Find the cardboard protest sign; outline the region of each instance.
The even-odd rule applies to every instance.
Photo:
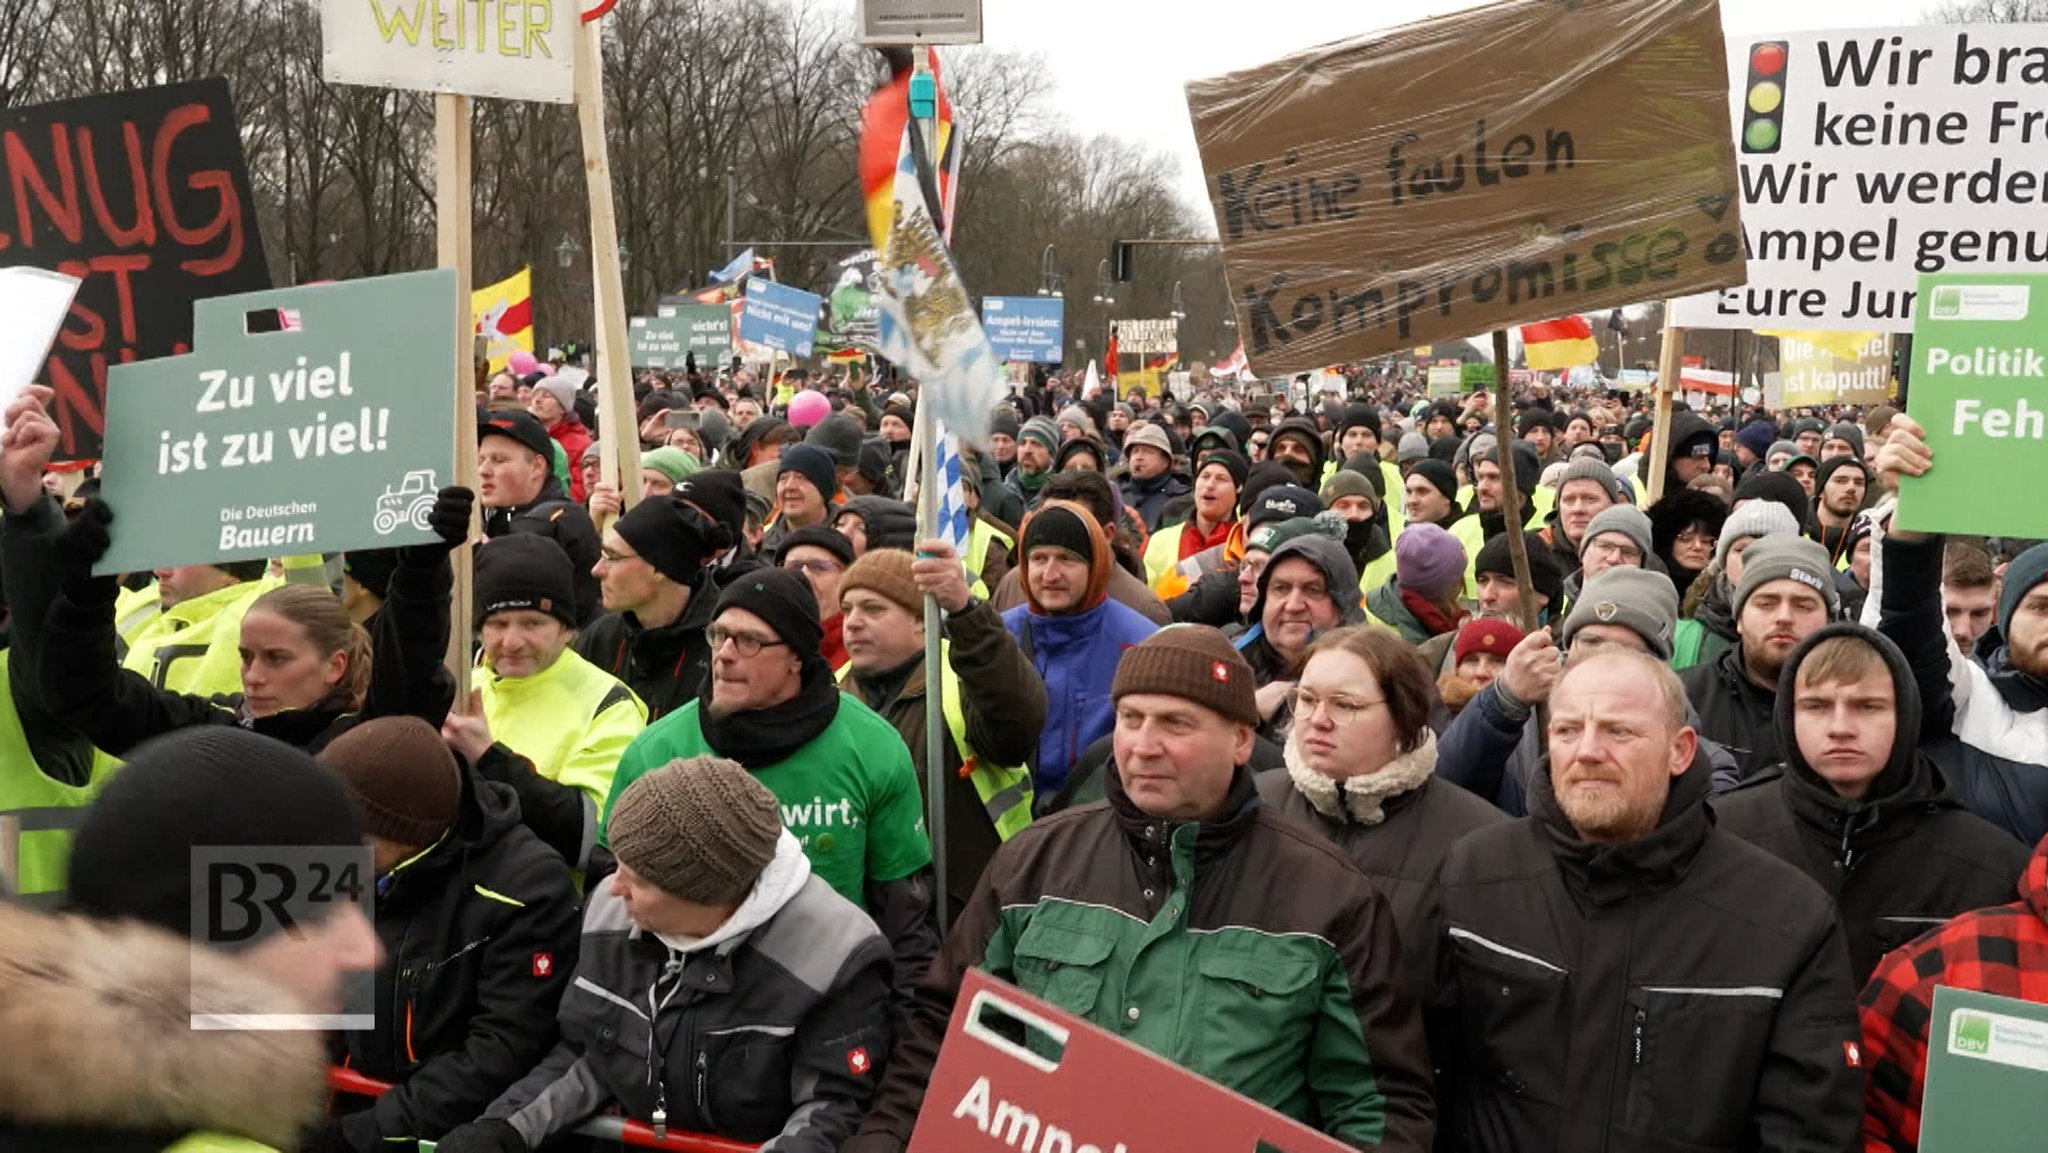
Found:
[[[1269,375],[1398,352],[1435,340],[1739,283],[1744,274],[1718,0],[1512,0],[1308,51],[1259,68],[1188,84],[1187,96],[1241,325],[1253,363]]]
[[[1008,362],[1058,364],[1064,361],[1064,300],[1057,297],[986,297],[982,303],[983,328],[998,359]]]
[[[1920,1153],[1974,1153],[2038,1148],[2048,1122],[2048,1006],[1939,985],[1934,989],[1933,1018],[1928,1027],[1927,1063],[1919,1142]]]
[[[102,494],[116,511],[112,547],[96,571],[103,573],[422,543],[435,539],[426,519],[438,487],[454,481],[454,413],[440,398],[456,374],[456,277],[453,270],[435,270],[204,301],[195,310],[195,349],[191,354],[117,367],[111,375]],[[301,328],[250,335],[248,315],[284,308],[298,311]]]
[[[878,253],[871,248],[836,263],[837,275],[834,288],[826,298],[826,308],[817,342],[827,350],[873,352],[879,349],[880,310],[875,298],[881,289]]]
[[[1178,353],[1178,321],[1171,318],[1118,321],[1114,326],[1120,353],[1155,355]]]
[[[80,284],[77,278],[30,267],[0,268],[0,316],[7,317],[7,325],[0,329],[0,407],[10,402],[38,376]]]
[[[1463,365],[1432,365],[1427,371],[1428,396],[1433,399],[1457,397],[1463,395],[1466,389]]]
[[[57,392],[54,413],[62,437],[57,460],[85,460],[99,457],[108,366],[184,352],[192,339],[192,303],[202,298],[264,289],[270,284],[228,85],[218,78],[0,111],[0,266],[31,265],[78,277],[82,283],[39,380]]]
[[[2048,113],[2040,96],[2048,77],[2048,25],[2037,22],[1959,27],[1949,25],[1795,34],[1732,41],[1728,46],[1749,271],[1746,285],[1677,302],[1670,318],[1679,327],[1904,332],[1912,328],[1917,275],[2048,263]]]
[[[1807,340],[1780,338],[1783,405],[1794,407],[1837,405],[1872,405],[1885,403],[1891,398],[1892,368],[1887,338],[1878,333],[1862,333],[1856,356],[1844,358]]]
[[[1929,275],[1920,279],[1908,413],[1924,427],[1937,464],[1924,478],[1901,477],[1896,524],[1910,531],[2026,537],[2048,537],[2048,504],[2037,500],[1998,500],[1997,493],[2030,494],[2048,491],[2048,321],[2048,274]]]
[[[324,77],[328,82],[566,104],[574,100],[574,53],[581,13],[578,0],[320,0]]]
[[[822,299],[817,295],[769,281],[754,278],[747,286],[738,332],[740,339],[770,350],[798,357],[808,357],[813,350]]]
[[[1195,1150],[1241,1153],[1345,1153],[1347,1146],[976,970],[965,974],[907,1153],[993,1153],[997,1150],[1063,1150],[1072,1153],[1185,1153]],[[1026,1044],[1013,1040],[1022,1031]]]

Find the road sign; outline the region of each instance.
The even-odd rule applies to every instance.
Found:
[[[983,327],[998,358],[1007,362],[1058,364],[1064,361],[1064,299],[1056,297],[987,297],[982,302]]]
[[[860,42],[865,45],[973,45],[983,43],[982,0],[859,0]]]

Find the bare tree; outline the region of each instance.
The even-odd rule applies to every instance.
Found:
[[[47,29],[54,0],[0,0],[0,108],[26,102],[37,86],[47,43]]]
[[[2048,0],[1954,0],[1938,7],[1929,14],[1929,19],[1944,23],[2014,23],[2048,21]]]

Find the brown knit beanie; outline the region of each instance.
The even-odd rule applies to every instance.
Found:
[[[651,884],[674,897],[702,905],[721,905],[742,900],[774,857],[783,827],[775,795],[736,762],[716,757],[702,756],[674,761],[641,777],[626,789],[608,816],[607,837],[616,857]]]
[[[1182,624],[1167,627],[1123,654],[1112,684],[1112,700],[1132,694],[1159,694],[1184,699],[1207,708],[1232,721],[1257,727],[1261,720],[1257,707],[1255,675],[1246,660],[1216,628],[1202,625]]]
[[[867,589],[896,604],[921,620],[923,611],[923,599],[914,582],[912,571],[915,558],[910,552],[900,549],[872,548],[850,566],[842,576],[839,589],[842,602],[846,594],[856,589]]]
[[[362,721],[326,746],[316,759],[338,774],[358,811],[363,832],[404,846],[421,847],[434,845],[456,821],[461,792],[461,768],[439,731],[416,716],[391,716]]]

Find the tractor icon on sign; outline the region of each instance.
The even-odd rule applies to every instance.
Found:
[[[430,470],[415,470],[407,473],[396,489],[389,488],[378,498],[373,523],[377,535],[388,535],[407,524],[422,531],[429,531],[431,527],[429,516],[436,498],[435,473]]]

